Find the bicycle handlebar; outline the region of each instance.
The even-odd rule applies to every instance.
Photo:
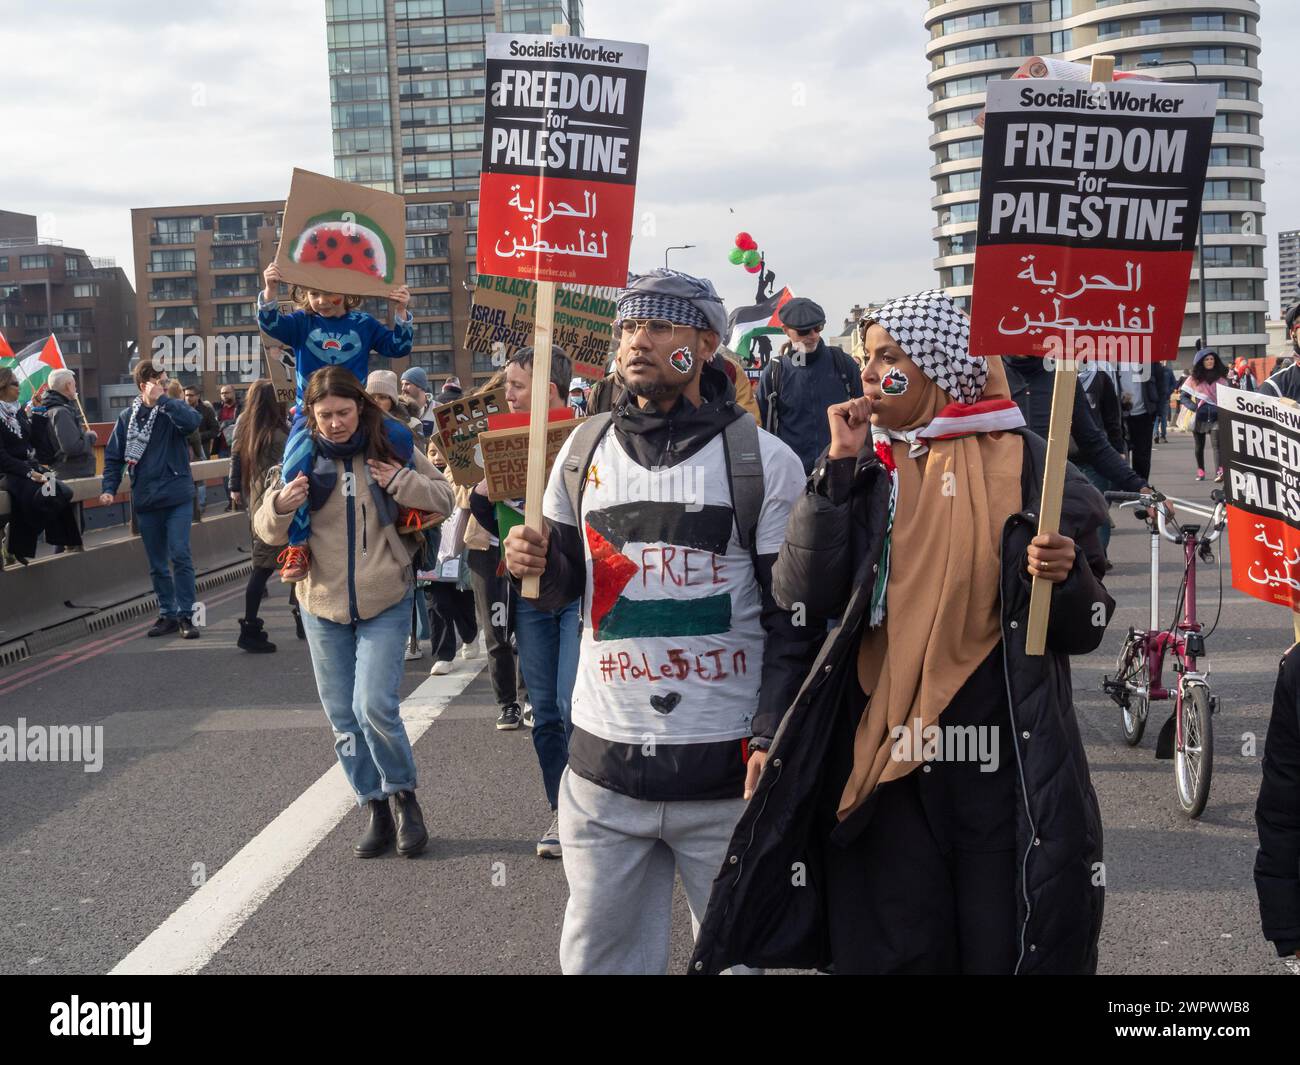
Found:
[[[1120,507],[1155,504],[1156,524],[1159,534],[1171,543],[1180,544],[1184,543],[1184,537],[1181,530],[1171,533],[1167,521],[1167,508],[1163,505],[1168,497],[1157,491],[1153,490],[1148,493],[1109,491],[1103,493],[1105,499],[1109,502],[1121,503]],[[1200,538],[1203,543],[1212,543],[1220,537],[1226,522],[1226,501],[1222,489],[1215,489],[1212,493],[1212,498],[1216,505],[1209,522],[1210,532]]]

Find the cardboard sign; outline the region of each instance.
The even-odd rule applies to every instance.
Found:
[[[1300,407],[1264,393],[1242,391],[1218,385],[1220,450],[1225,470],[1224,492],[1228,503],[1228,534],[1233,587],[1247,595],[1300,612]]]
[[[625,285],[632,234],[635,186],[648,50],[647,45],[581,38],[508,33],[486,35],[487,94],[484,120],[477,269],[483,274],[568,283],[614,286]]]
[[[473,393],[433,408],[434,431],[433,437],[439,450],[446,459],[447,467],[457,485],[471,486],[478,483],[484,475],[477,449],[477,436],[487,428],[489,418],[507,410],[504,386]]]
[[[517,349],[533,345],[537,294],[537,283],[521,279],[480,274],[473,296],[470,319],[465,336],[465,348],[472,354],[493,353],[494,365],[501,366]],[[616,315],[616,300],[620,290],[609,286],[557,286],[552,342],[560,345],[569,357],[575,374],[595,380],[604,376],[611,352],[615,349],[612,324]]]
[[[1177,357],[1216,107],[1215,86],[1129,81],[1120,83],[1022,79],[989,82],[985,118],[970,346],[973,355],[1023,355],[1103,359],[1113,364],[1143,364]]]
[[[284,214],[281,240],[275,258],[284,282],[323,291],[363,296],[386,297],[392,289],[405,284],[405,200],[400,196],[295,168]]]
[[[529,425],[487,431],[478,436],[487,484],[488,498],[494,502],[522,498],[526,494],[529,444]],[[570,418],[548,423],[546,469],[548,478],[556,457],[568,436],[582,419]]]
[[[282,404],[286,412],[293,408],[296,400],[296,387],[295,364],[292,351],[276,342],[268,340],[264,334],[259,334],[267,376],[275,390],[277,400]]]

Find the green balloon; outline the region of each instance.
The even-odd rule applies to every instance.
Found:
[[[739,265],[743,262],[746,253],[742,249],[735,247],[730,252],[728,257],[730,262],[735,265]]]
[[[750,250],[743,253],[743,263],[747,266],[756,266],[760,261],[760,253],[756,250]]]

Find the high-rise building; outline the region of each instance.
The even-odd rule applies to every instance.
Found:
[[[54,333],[68,366],[77,373],[80,399],[91,421],[104,416],[107,405],[101,402],[101,388],[115,383],[125,373],[135,338],[135,295],[124,271],[110,258],[90,257],[82,249],[66,246],[62,240],[38,237],[36,216],[0,210],[0,332],[14,351]]]
[[[1290,306],[1300,300],[1300,229],[1279,232],[1279,272],[1280,314],[1284,315]]]
[[[1263,356],[1267,344],[1263,214],[1263,185],[1258,21],[1261,7],[1256,0],[1043,0],[978,4],[968,0],[930,0],[924,23],[932,36],[929,44],[932,135],[936,256],[940,284],[960,302],[968,303],[972,284],[982,145],[981,129],[974,120],[982,112],[987,82],[1011,75],[1028,57],[1038,55],[1085,63],[1095,54],[1115,55],[1117,70],[1136,70],[1167,80],[1217,84],[1219,95],[1203,208],[1206,321],[1200,322],[1200,292],[1194,261],[1179,350],[1184,363],[1202,334],[1225,358]]]
[[[485,379],[493,370],[489,356],[469,357],[462,346],[476,273],[478,184],[481,161],[485,87],[485,34],[499,31],[549,33],[553,24],[565,24],[572,35],[582,34],[582,0],[326,0],[335,177],[402,194],[407,201],[406,278],[416,322],[412,362],[437,375],[456,374],[464,381]]]
[[[141,357],[156,357],[164,352],[173,359],[168,371],[185,384],[197,384],[210,401],[225,382],[242,386],[266,373],[260,368],[256,300],[263,283],[261,273],[274,256],[279,239],[283,200],[133,209],[131,213],[135,271],[139,286],[135,296]],[[203,344],[203,359],[186,358],[185,337],[198,336]]]

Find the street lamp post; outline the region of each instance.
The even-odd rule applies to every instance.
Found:
[[[1203,206],[1198,215],[1198,247],[1197,252],[1198,268],[1199,320],[1202,344],[1205,348],[1210,346],[1206,308],[1204,251]],[[1167,64],[1157,59],[1137,64],[1138,67],[1162,67],[1187,65],[1193,68],[1193,81],[1199,81],[1199,66],[1192,60],[1179,60]]]
[[[668,269],[668,253],[672,250],[684,250],[696,247],[695,245],[686,244],[684,245],[670,246],[665,249],[665,269]]]

